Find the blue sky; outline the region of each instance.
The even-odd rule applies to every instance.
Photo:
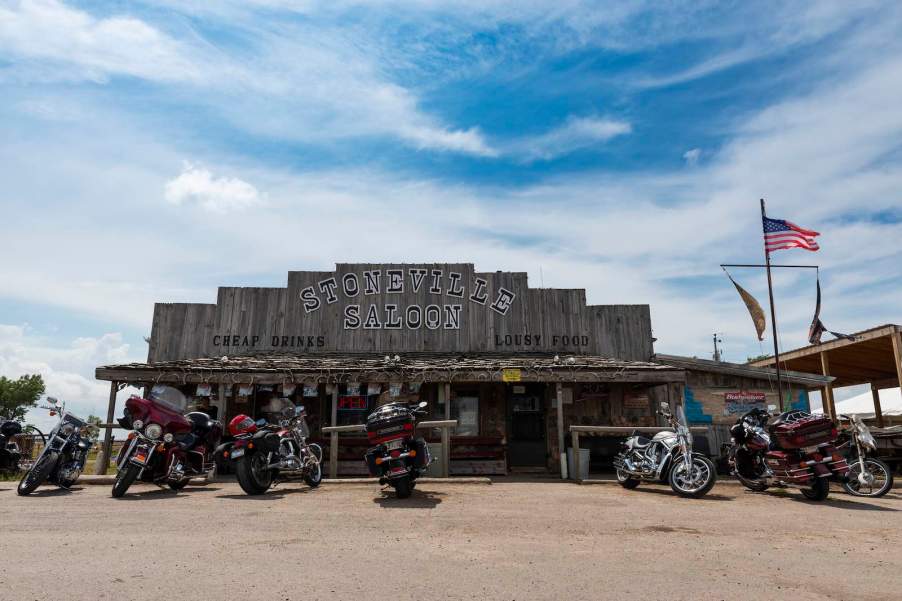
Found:
[[[712,331],[722,332],[727,359],[738,361],[769,350],[770,339],[759,346],[744,308],[717,265],[762,259],[757,198],[767,197],[771,214],[823,232],[820,253],[784,252],[778,259],[821,264],[825,322],[832,330],[851,331],[900,320],[902,205],[902,10],[898,2],[735,3],[675,2],[384,2],[264,0],[225,2],[36,2],[0,1],[0,208],[4,230],[0,245],[0,374],[44,373],[50,389],[82,412],[102,410],[107,392],[92,376],[95,365],[145,358],[153,301],[211,302],[219,285],[282,285],[289,269],[318,269],[343,261],[447,260],[475,262],[479,269],[528,271],[534,285],[584,287],[592,303],[651,303],[658,351],[708,356]],[[782,344],[802,346],[813,309],[814,283],[809,274],[780,273],[777,279]],[[767,296],[761,274],[735,274],[762,301]]]

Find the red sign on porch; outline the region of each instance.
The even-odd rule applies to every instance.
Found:
[[[358,411],[367,409],[367,397],[362,395],[347,395],[338,397],[338,410],[353,410]]]

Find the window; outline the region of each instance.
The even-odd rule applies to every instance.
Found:
[[[479,436],[478,405],[478,397],[474,395],[452,395],[451,408],[451,418],[458,420],[458,424],[453,433],[458,436]]]

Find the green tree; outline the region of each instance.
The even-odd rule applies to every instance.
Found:
[[[92,441],[96,443],[99,437],[100,431],[99,425],[103,423],[101,418],[92,414],[87,417],[86,421],[87,425],[85,435]]]
[[[0,416],[17,421],[23,421],[28,410],[36,405],[39,398],[45,391],[45,386],[42,375],[24,375],[15,380],[0,376]]]
[[[771,355],[767,354],[761,354],[763,355],[752,356],[748,356],[747,359],[747,363],[757,362],[762,360],[771,358]]]

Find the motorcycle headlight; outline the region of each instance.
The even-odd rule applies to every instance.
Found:
[[[132,423],[132,428],[137,431],[139,431],[143,428],[144,424],[142,420],[134,420]]]
[[[170,433],[166,433],[163,437],[164,442],[168,444],[171,444],[174,440],[174,435]]]
[[[144,430],[144,434],[149,438],[154,440],[160,438],[163,434],[162,428],[159,424],[151,423],[146,426]]]
[[[67,424],[63,424],[60,430],[61,434],[66,437],[71,436],[75,431],[74,425],[70,423],[65,423]]]

